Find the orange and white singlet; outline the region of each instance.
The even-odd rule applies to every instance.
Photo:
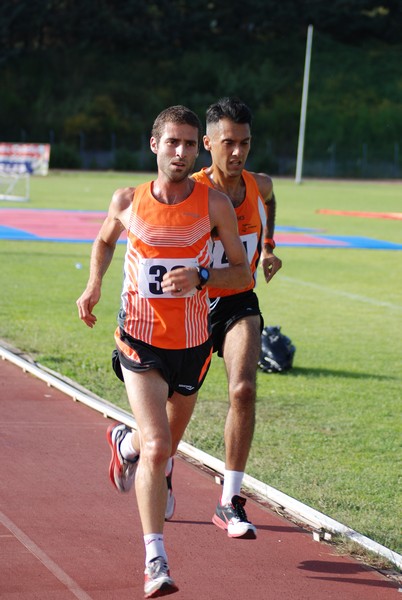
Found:
[[[257,184],[253,176],[248,172],[243,170],[242,175],[246,188],[246,192],[244,200],[235,210],[237,218],[239,234],[245,248],[253,277],[252,282],[246,287],[242,289],[224,289],[208,287],[208,293],[210,298],[224,297],[247,291],[254,288],[256,284],[257,268],[261,253],[262,243],[262,237],[267,217],[267,209],[265,203],[261,197]],[[212,252],[213,256],[213,261],[210,267],[219,268],[228,267],[228,263],[222,243],[218,238],[214,238],[214,243]],[[213,187],[212,183],[206,174],[204,169],[190,176],[196,181]]]
[[[148,182],[137,187],[134,193],[127,237],[127,247],[124,265],[124,277],[118,321],[120,327],[132,337],[159,348],[170,349],[183,349],[197,346],[205,342],[210,334],[208,317],[209,303],[205,288],[199,291],[194,288],[185,296],[178,298],[169,293],[163,292],[161,285],[163,275],[170,270],[180,267],[210,266],[212,244],[210,221],[208,207],[208,187],[196,183],[190,196],[179,204],[169,205],[157,201],[151,193],[152,182]],[[115,337],[119,346],[118,330]]]

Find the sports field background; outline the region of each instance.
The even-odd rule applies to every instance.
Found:
[[[267,287],[260,276],[258,291],[266,325],[280,325],[296,346],[294,369],[286,375],[258,374],[257,426],[247,472],[397,552],[401,552],[401,460],[402,254],[398,250],[277,246],[277,253],[283,261],[283,269]],[[91,244],[0,240],[1,266],[0,338],[33,356],[38,362],[69,377],[108,400],[127,408],[124,388],[111,371],[110,358],[122,279],[123,243],[117,247],[115,259],[105,278],[101,302],[95,311],[99,322],[94,330],[87,329],[77,318],[75,301],[86,285]],[[342,216],[319,213],[319,209],[396,213],[402,211],[402,186],[398,183],[306,181],[298,187],[292,180],[274,180],[278,204],[277,223],[278,227],[314,229],[331,236],[357,236],[402,244],[402,224],[400,220]],[[31,179],[31,201],[17,208],[47,208],[106,211],[112,193],[118,187],[138,183],[153,176],[149,174],[84,173],[52,173],[46,178]],[[223,460],[223,427],[227,406],[226,382],[222,362],[215,357],[184,440]],[[10,202],[0,202],[0,209],[13,207]]]

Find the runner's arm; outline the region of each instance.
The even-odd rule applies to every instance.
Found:
[[[125,212],[128,208],[131,202],[129,199],[133,192],[130,193],[130,187],[125,189],[117,190],[114,194],[110,204],[108,213],[93,244],[91,253],[89,278],[85,289],[81,296],[76,301],[79,317],[88,327],[92,328],[96,324],[97,318],[93,313],[93,309],[100,299],[101,295],[101,289],[103,277],[107,270],[112,260],[117,242],[122,232],[125,228],[123,224],[125,216]]]
[[[248,286],[251,282],[252,277],[250,268],[244,246],[239,237],[237,219],[236,214],[231,201],[226,195],[211,188],[210,189],[210,212],[211,228],[216,231],[223,245],[229,266],[225,269],[219,268],[213,268],[209,269],[210,275],[207,285],[219,288],[238,289],[242,289]]]
[[[253,173],[255,179],[259,188],[260,193],[265,203],[266,217],[266,221],[264,225],[262,250],[261,253],[261,264],[267,284],[282,267],[282,260],[274,254],[275,244],[274,238],[276,209],[276,200],[273,188],[272,180],[268,175],[261,173]]]
[[[252,275],[245,250],[238,233],[237,218],[232,203],[226,195],[209,187],[209,211],[211,230],[216,230],[223,245],[229,264],[228,268],[208,268],[209,273],[208,286],[232,289],[247,287],[251,282]],[[164,275],[162,285],[163,291],[170,292],[179,297],[184,295],[201,283],[197,268],[191,267],[172,270]]]

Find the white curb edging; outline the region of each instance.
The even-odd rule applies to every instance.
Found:
[[[266,484],[246,474],[243,481],[244,486],[259,496],[268,503],[274,504],[299,520],[319,530],[323,530],[344,536],[402,569],[402,556],[365,536]],[[67,382],[63,377],[48,371],[43,367],[22,357],[0,345],[0,357],[18,366],[25,372],[28,372],[46,382],[48,386],[59,390],[71,397],[74,401],[78,401],[103,414],[104,418],[110,418],[124,423],[136,430],[136,421],[130,413],[94,395]],[[211,469],[223,476],[224,462],[196,448],[185,442],[181,442],[178,449],[182,453]]]

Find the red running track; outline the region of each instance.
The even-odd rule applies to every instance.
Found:
[[[141,530],[134,492],[123,496],[113,489],[108,479],[109,450],[105,436],[107,422],[101,414],[71,399],[7,361],[0,360],[1,439],[0,486],[0,599],[5,600],[135,600],[143,598],[144,555]],[[172,598],[179,600],[231,600],[237,598],[252,600],[394,600],[399,597],[397,584],[351,558],[337,555],[331,546],[313,541],[313,536],[250,499],[247,505],[248,515],[258,528],[258,540],[232,540],[210,522],[219,493],[212,476],[179,457],[176,461],[174,486],[178,507],[173,521],[166,524],[165,537],[172,574],[180,589]]]

